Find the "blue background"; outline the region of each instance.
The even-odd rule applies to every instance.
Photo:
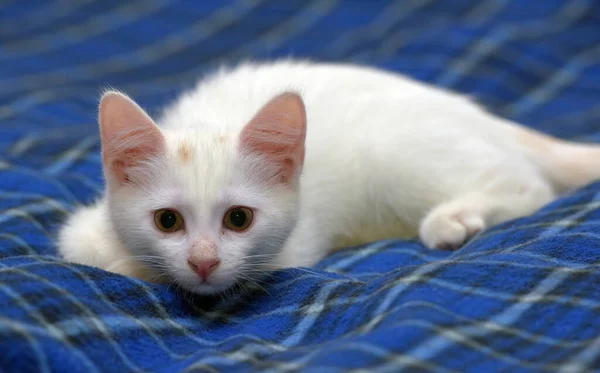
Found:
[[[92,268],[65,263],[57,257],[53,239],[58,223],[78,204],[92,201],[103,190],[96,113],[100,89],[111,85],[129,93],[152,113],[222,62],[231,63],[244,58],[266,59],[291,56],[374,65],[403,73],[424,81],[472,96],[496,114],[561,137],[587,141],[600,140],[600,3],[593,1],[522,0],[286,1],[58,1],[0,1],[0,372],[255,371],[368,372],[425,371],[555,371],[574,372],[600,369],[600,210],[600,183],[574,192],[533,215],[486,231],[458,252],[427,251],[417,240],[379,242],[338,252],[311,269],[291,269],[275,273],[264,287],[222,299],[194,297]]]

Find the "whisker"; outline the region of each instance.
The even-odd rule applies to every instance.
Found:
[[[245,278],[244,280],[255,286],[259,288],[270,296],[272,296],[272,294],[264,287],[258,283],[249,278]]]
[[[301,267],[295,267],[293,269],[308,273],[309,274],[310,274],[323,279],[329,279],[328,277],[321,274],[317,272]]]

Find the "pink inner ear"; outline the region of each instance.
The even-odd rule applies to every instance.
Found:
[[[118,92],[107,92],[102,98],[99,111],[100,130],[103,152],[103,162],[108,174],[120,184],[131,182],[131,170],[146,160],[164,151],[164,138],[160,130],[146,113],[130,98]]]
[[[267,178],[283,184],[292,185],[299,175],[304,159],[305,150],[304,146],[306,133],[306,116],[304,103],[298,94],[287,92],[276,97],[263,106],[260,110],[244,128],[241,134],[240,141],[241,149],[248,152],[258,154],[273,167]]]

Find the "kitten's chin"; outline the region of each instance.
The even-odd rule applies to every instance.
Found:
[[[233,283],[229,284],[205,283],[200,283],[192,285],[189,284],[183,285],[184,288],[191,292],[201,295],[213,295],[221,293],[227,290],[233,286]]]
[[[159,284],[168,285],[177,284],[187,291],[201,295],[215,295],[224,292],[235,285],[235,281],[231,282],[207,282],[195,281],[189,278],[176,278],[179,277],[165,274],[150,276],[146,278],[141,278],[141,279]]]
[[[190,292],[201,295],[214,295],[222,293],[231,288],[235,285],[235,281],[227,278],[209,278],[207,282],[202,281],[199,277],[191,276],[188,277],[184,275],[185,276],[179,276],[175,280],[181,287]]]

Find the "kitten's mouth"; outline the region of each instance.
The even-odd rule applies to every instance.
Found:
[[[210,282],[209,279],[206,279],[200,278],[200,281],[199,281],[202,286],[211,286],[214,284]]]
[[[264,282],[257,278],[248,274],[240,273],[222,273],[215,277],[214,275],[205,277],[201,276],[184,277],[176,280],[187,291],[201,295],[214,295],[228,293],[232,290],[236,293],[236,289],[243,289],[245,290],[255,287],[264,289]]]
[[[178,281],[184,288],[191,292],[202,295],[214,295],[228,290],[234,286],[234,284],[226,280],[228,279],[214,278],[213,276],[209,276],[205,278],[196,275],[194,279],[187,278]]]

